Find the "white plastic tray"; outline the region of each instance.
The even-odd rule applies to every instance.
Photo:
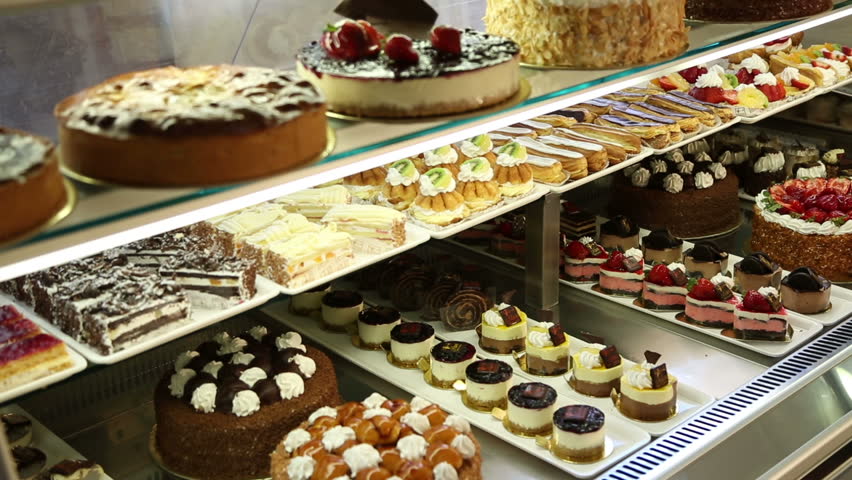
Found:
[[[573,181],[569,179],[566,183],[556,186],[555,185],[541,184],[549,188],[551,192],[562,193],[596,180],[604,176],[609,175],[617,171],[639,162],[653,154],[654,150],[648,147],[643,146],[640,152],[615,165],[611,165],[601,171],[590,174],[583,178]]]
[[[427,231],[432,238],[443,239],[456,234],[460,232],[533,202],[550,192],[550,187],[540,184],[536,184],[528,194],[516,199],[504,200],[502,204],[471,216],[464,220],[446,227],[432,228],[418,223],[413,224],[420,227]]]
[[[47,428],[36,419],[17,404],[11,404],[0,408],[0,413],[14,413],[26,416],[32,421],[32,446],[44,452],[47,458],[45,469],[49,469],[58,462],[68,459],[75,460],[81,460],[86,458],[82,455]],[[100,476],[100,480],[113,480],[111,477],[105,473]]]
[[[772,116],[778,113],[808,101],[829,91],[835,87],[829,87],[829,89],[816,87],[812,91],[785,102],[779,104],[766,109],[765,110],[754,115],[740,115],[742,123],[747,124],[753,124]]]
[[[386,251],[379,254],[355,253],[353,263],[348,266],[323,277],[295,288],[291,288],[276,284],[281,292],[288,295],[295,295],[332,281],[340,277],[359,270],[365,267],[402,253],[428,241],[431,237],[429,232],[424,229],[410,223],[406,223],[406,240],[403,245]]]
[[[735,117],[731,120],[723,124],[719,118],[717,126],[712,127],[702,126],[702,129],[697,133],[687,136],[682,140],[678,142],[661,149],[654,149],[654,153],[659,154],[663,154],[681,147],[693,142],[711,135],[726,129],[740,122],[743,118],[739,117]]]
[[[444,390],[433,387],[424,381],[424,373],[418,369],[409,370],[397,368],[388,363],[385,352],[361,350],[353,346],[349,335],[332,333],[322,330],[316,321],[309,318],[291,315],[282,309],[269,313],[290,328],[319,343],[355,364],[369,371],[382,373],[382,378],[407,391],[436,404],[448,412],[460,415],[479,428],[520,449],[549,463],[578,478],[591,478],[603,472],[650,441],[650,435],[644,431],[605,410],[607,436],[613,447],[612,453],[600,461],[587,464],[575,464],[564,461],[552,455],[548,450],[537,445],[535,439],[516,436],[505,430],[502,423],[490,414],[471,410],[463,404],[461,395],[453,390]],[[556,407],[578,403],[576,399],[559,394]],[[518,375],[514,377],[515,383],[527,382],[528,378]],[[591,404],[584,401],[579,403]]]
[[[19,385],[10,389],[0,392],[0,403],[3,403],[36,390],[43,388],[63,380],[85,369],[87,365],[86,360],[69,346],[67,350],[71,358],[72,364],[69,368],[56,372],[50,374],[25,384]],[[15,305],[23,314],[25,309],[16,303]],[[29,314],[24,314],[30,318]],[[5,298],[3,304],[6,304]]]
[[[89,361],[96,364],[113,364],[164,344],[183,336],[261,305],[280,294],[276,284],[258,275],[256,283],[257,293],[252,299],[223,310],[212,310],[193,307],[188,321],[179,324],[157,336],[153,337],[111,354],[103,355],[98,352],[88,345],[77,341],[63,332],[56,326],[39,316],[30,308],[15,302],[12,298],[4,294],[0,296],[0,302],[11,303],[16,303],[23,314],[32,320],[47,332],[62,340],[69,346],[80,353]]]

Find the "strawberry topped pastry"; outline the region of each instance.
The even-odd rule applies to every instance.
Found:
[[[801,74],[799,70],[793,67],[787,67],[776,75],[777,80],[783,85],[788,96],[797,96],[812,91],[815,86],[814,81],[807,77]]]
[[[671,263],[667,265],[658,264],[648,271],[645,277],[642,293],[642,299],[646,308],[657,310],[681,310],[685,308],[688,278],[686,274],[686,267],[680,263]]]
[[[300,75],[324,93],[330,110],[345,114],[369,117],[415,117],[450,114],[474,110],[500,103],[515,95],[519,88],[519,46],[508,38],[467,29],[462,30],[444,25],[434,26],[427,39],[415,39],[399,34],[382,35],[367,21],[344,20],[327,27],[318,40],[302,48],[298,55],[297,69]]]
[[[624,252],[617,250],[613,250],[606,261],[600,266],[599,279],[600,290],[607,294],[613,295],[637,297],[642,293],[644,274],[643,275],[644,263],[642,252],[636,248],[631,248]]]
[[[754,54],[749,57],[741,61],[739,65],[734,65],[735,75],[740,84],[753,84],[756,76],[761,74],[768,73],[770,69],[769,64],[763,58],[756,54]]]
[[[564,269],[565,275],[568,281],[579,283],[594,282],[598,281],[599,277],[600,266],[608,260],[608,254],[604,248],[589,237],[583,237],[578,240],[571,241],[564,249],[564,258],[565,264]]]
[[[812,178],[807,180],[795,179],[771,186],[757,195],[754,209],[755,213],[751,244],[752,250],[765,252],[787,270],[793,270],[805,262],[833,282],[852,282],[852,180],[848,178]]]
[[[734,331],[740,339],[751,340],[788,341],[788,334],[792,337],[792,330],[788,327],[787,310],[783,307],[778,291],[773,287],[762,287],[758,290],[749,290],[735,307],[735,316],[733,324]]]
[[[755,76],[753,80],[754,86],[764,94],[769,102],[775,102],[783,100],[788,96],[783,82],[779,82],[775,75],[768,73],[762,73]]]
[[[710,279],[704,278],[691,279],[688,286],[689,292],[686,297],[685,313],[687,321],[694,324],[707,327],[731,328],[735,319],[734,310],[738,300],[733,291],[733,278],[718,273]]]
[[[703,102],[718,104],[726,103],[733,105],[739,104],[738,93],[735,89],[738,84],[737,78],[731,74],[727,74],[720,66],[714,65],[705,73],[701,75],[695,80],[694,85],[689,91],[689,95]]]

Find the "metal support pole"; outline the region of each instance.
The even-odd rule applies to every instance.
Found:
[[[560,221],[560,194],[550,193],[527,206],[526,215],[526,260],[525,279],[526,305],[531,309],[530,316],[537,320],[559,323],[558,307],[559,295],[559,243]]]

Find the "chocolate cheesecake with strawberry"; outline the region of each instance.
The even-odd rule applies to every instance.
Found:
[[[579,283],[586,283],[598,281],[599,277],[600,266],[607,260],[608,256],[607,251],[590,237],[583,237],[578,240],[571,241],[565,248],[564,263],[564,273],[568,281]]]
[[[642,298],[645,307],[654,310],[681,310],[685,308],[688,279],[685,266],[680,263],[672,263],[668,265],[659,264],[654,266],[647,274],[643,283]]]
[[[721,274],[717,274],[709,279],[705,277],[691,280],[689,284],[689,292],[686,297],[685,316],[687,321],[694,324],[707,327],[730,328],[734,322],[734,310],[738,300],[732,289],[733,285],[733,278]]]
[[[398,33],[385,38],[367,21],[344,20],[328,27],[319,40],[302,48],[298,55],[297,71],[306,79],[323,92],[331,111],[351,115],[371,117],[418,117],[451,114],[475,110],[503,102],[517,93],[520,84],[519,46],[510,39],[469,29],[460,30],[449,26],[436,26],[431,30],[429,39],[415,40]]]
[[[787,318],[788,314],[781,301],[779,293],[774,287],[761,287],[760,289],[747,291],[741,302],[735,306],[735,318],[733,324],[734,331],[738,338],[750,340],[787,341],[788,335],[792,336],[792,331],[789,327]]]

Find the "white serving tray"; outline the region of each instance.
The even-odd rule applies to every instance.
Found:
[[[442,239],[451,236],[504,214],[535,201],[550,192],[550,187],[540,184],[536,184],[528,194],[516,199],[504,200],[502,204],[473,215],[464,220],[446,227],[441,227],[431,228],[418,222],[413,224],[422,228],[427,231],[431,238]]]
[[[85,369],[87,365],[86,360],[79,354],[66,344],[68,353],[71,358],[72,364],[69,368],[41,377],[33,381],[13,387],[13,388],[0,392],[0,404],[34,391],[48,386],[63,380]],[[25,310],[17,303],[15,305],[23,314]],[[29,314],[25,314],[30,319]],[[6,299],[3,299],[3,305]]]
[[[276,284],[261,276],[257,276],[256,285],[257,293],[252,299],[222,310],[213,310],[192,307],[190,319],[159,335],[145,340],[129,347],[108,355],[102,355],[90,346],[77,341],[63,332],[57,327],[35,313],[31,308],[13,300],[10,296],[4,294],[0,295],[0,302],[15,303],[24,315],[32,320],[47,332],[62,340],[69,346],[84,356],[89,362],[97,364],[113,364],[164,344],[170,341],[259,306],[279,295],[279,289]]]
[[[610,165],[601,171],[590,174],[583,178],[573,181],[569,179],[566,183],[559,185],[540,184],[549,188],[551,192],[558,193],[563,193],[588,183],[637,163],[653,154],[654,150],[648,147],[644,146],[640,152],[615,165]]]
[[[379,254],[361,253],[356,252],[354,256],[354,260],[352,264],[316,280],[294,288],[287,287],[276,284],[280,292],[289,295],[295,295],[332,281],[340,277],[359,270],[373,264],[402,253],[426,242],[431,238],[430,233],[424,229],[410,223],[406,223],[406,241],[400,246],[383,252]]]
[[[461,394],[453,390],[444,390],[433,387],[424,381],[424,373],[418,369],[407,370],[395,367],[388,363],[385,352],[361,350],[352,345],[350,335],[331,333],[321,329],[317,321],[307,317],[301,317],[290,314],[282,308],[270,313],[279,321],[364,369],[374,372],[382,372],[382,378],[407,391],[438,405],[446,411],[463,416],[477,427],[522,450],[545,461],[578,478],[590,478],[598,475],[649,442],[651,435],[605,410],[607,436],[613,447],[612,453],[600,461],[587,464],[575,464],[564,461],[554,456],[546,449],[538,446],[535,439],[516,436],[504,429],[502,422],[490,414],[472,410],[464,405]],[[562,395],[558,395],[556,408],[577,403],[575,399]],[[515,383],[527,381],[526,377],[514,376]]]
[[[693,142],[724,130],[740,122],[742,118],[738,116],[723,124],[719,118],[718,124],[713,127],[702,126],[702,128],[699,132],[689,136],[685,136],[683,140],[679,141],[661,149],[654,149],[654,153],[659,154],[663,154],[681,147]]]
[[[742,124],[754,124],[778,113],[808,101],[829,91],[835,87],[824,88],[816,87],[812,91],[785,102],[779,104],[753,115],[740,115]]]
[[[17,404],[11,404],[0,408],[0,413],[14,413],[26,416],[32,423],[32,446],[44,452],[47,458],[45,466],[45,470],[50,468],[57,463],[66,459],[77,460],[82,460],[86,458],[78,452],[42,424],[36,419]],[[100,480],[112,480],[112,478],[105,473],[100,476]]]

